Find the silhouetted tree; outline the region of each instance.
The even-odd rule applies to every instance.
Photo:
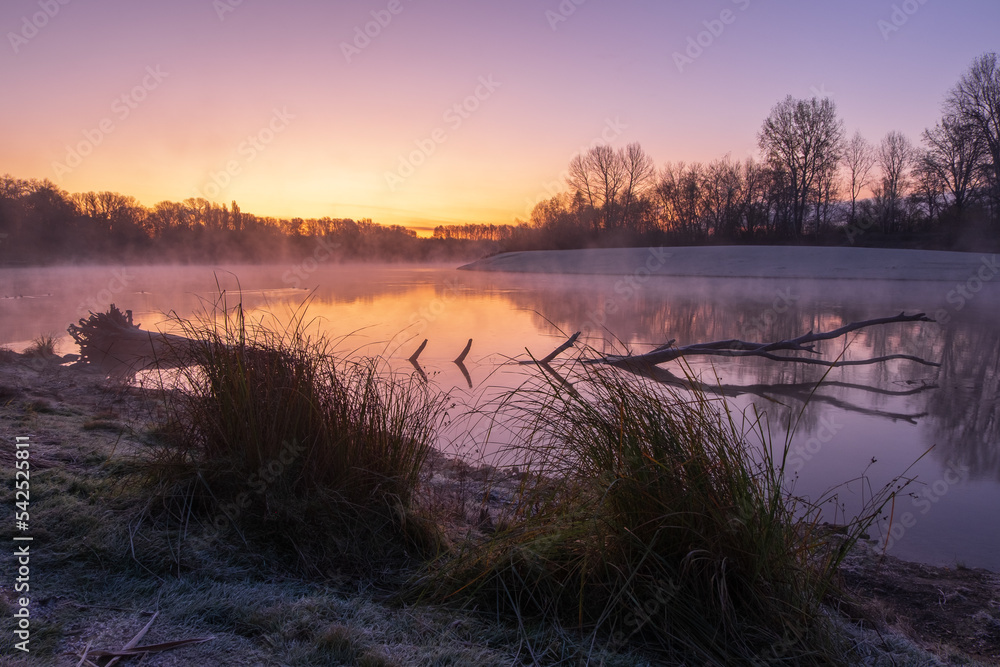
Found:
[[[740,235],[748,239],[767,233],[769,222],[771,218],[770,207],[767,197],[770,176],[766,167],[749,157],[742,165],[742,174],[745,203],[742,224]]]
[[[681,162],[666,164],[660,173],[655,189],[655,197],[660,210],[660,228],[674,234],[688,241],[698,240],[704,236],[705,231],[702,225],[702,198],[703,168],[698,162],[690,165]]]
[[[815,199],[822,183],[840,159],[843,151],[843,124],[838,118],[835,104],[829,99],[796,100],[789,96],[773,108],[758,136],[759,145],[767,160],[774,168],[783,170],[787,176],[787,183],[791,193],[790,230],[796,236],[802,235],[809,206]]]
[[[978,57],[950,93],[945,104],[948,116],[954,117],[962,125],[968,124],[982,143],[985,153],[985,166],[984,173],[988,179],[992,207],[995,220],[1000,224],[1000,67],[996,53],[991,52]]]
[[[643,203],[654,183],[656,171],[653,159],[644,151],[638,143],[630,143],[622,150],[618,152],[617,157],[621,161],[624,174],[624,180],[621,199],[621,219],[620,226],[630,230],[641,231],[642,226],[642,215]]]
[[[594,217],[594,232],[599,232],[602,228],[607,229],[613,225],[613,213],[624,178],[621,162],[616,157],[614,149],[606,145],[600,145],[591,149],[586,153],[575,156],[570,164],[568,182],[571,188],[581,194],[591,209],[602,214]]]
[[[640,208],[639,204],[653,184],[655,169],[653,161],[636,142],[617,150],[607,145],[597,146],[573,158],[569,168],[568,183],[573,193],[579,193],[588,207],[598,214],[593,217],[593,229],[594,233],[604,230],[614,232],[635,230],[637,226],[635,215]]]
[[[709,233],[719,238],[734,238],[739,230],[746,203],[742,176],[740,165],[727,157],[709,164],[704,172],[701,189],[702,197],[702,210],[705,226]]]
[[[941,222],[941,213],[947,206],[946,184],[928,151],[916,149],[915,153],[914,164],[912,171],[913,190],[911,197],[918,207],[922,207],[926,210],[928,222]]]
[[[846,178],[851,199],[849,222],[853,223],[856,219],[857,201],[861,193],[871,182],[870,175],[876,161],[874,147],[861,135],[860,131],[856,131],[850,140],[845,145],[842,161],[846,174]]]
[[[876,193],[876,199],[880,205],[883,223],[883,232],[888,233],[898,231],[901,225],[901,204],[910,186],[909,173],[914,161],[914,149],[908,138],[900,132],[891,131],[883,139],[876,151],[876,159],[881,171],[881,181]]]
[[[966,207],[970,196],[976,189],[978,177],[981,173],[980,167],[985,155],[983,142],[975,127],[955,116],[945,116],[935,128],[923,131],[923,140],[926,150],[920,157],[920,165],[925,181],[930,180],[931,175],[936,176],[942,186],[946,189],[957,212],[961,214]]]
[[[832,214],[834,210],[834,204],[839,193],[840,186],[838,166],[838,161],[828,162],[817,174],[817,183],[814,195],[815,223],[817,235],[832,223]]]

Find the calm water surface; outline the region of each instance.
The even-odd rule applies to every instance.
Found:
[[[170,311],[185,317],[209,311],[223,289],[231,306],[241,298],[246,307],[285,320],[311,293],[308,317],[332,336],[345,336],[339,346],[346,352],[385,355],[402,371],[413,371],[406,360],[424,339],[430,341],[418,360],[432,384],[451,393],[459,407],[483,403],[498,392],[521,384],[532,370],[506,362],[546,354],[579,329],[595,349],[645,351],[675,338],[678,345],[723,339],[776,340],[834,328],[855,320],[922,311],[940,316],[940,323],[892,324],[851,335],[816,347],[824,356],[857,359],[901,352],[942,363],[939,369],[903,360],[833,370],[801,411],[823,368],[756,359],[692,361],[692,370],[741,410],[753,405],[766,414],[774,442],[783,442],[789,416],[802,415],[793,436],[788,478],[797,493],[815,498],[835,485],[865,473],[875,489],[907,470],[916,480],[896,502],[889,552],[904,558],[946,565],[964,564],[1000,570],[1000,524],[994,512],[1000,505],[1000,285],[987,285],[959,308],[949,283],[744,280],[488,274],[457,271],[449,266],[324,266],[307,274],[304,267],[103,267],[0,270],[0,343],[19,350],[40,333],[60,334],[60,352],[77,352],[65,331],[69,323],[112,302],[131,311],[144,328],[171,328]],[[504,444],[505,429],[494,429],[488,439],[485,424],[456,418],[440,445],[470,455],[489,456]],[[863,487],[856,482],[839,493],[840,507],[850,513],[862,501]],[[471,337],[474,341],[466,365],[473,387],[453,362]],[[684,372],[676,363],[661,366],[664,381]],[[884,538],[889,525],[885,520],[872,536]]]

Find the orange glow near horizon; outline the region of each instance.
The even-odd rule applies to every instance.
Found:
[[[207,1],[154,5],[107,0],[64,4],[39,27],[24,28],[38,10],[38,1],[16,0],[0,6],[0,25],[7,36],[0,58],[4,89],[11,103],[0,108],[4,139],[0,175],[51,180],[68,192],[111,191],[133,196],[146,206],[200,196],[262,216],[289,218],[347,217],[415,228],[468,223],[511,223],[529,218],[533,204],[566,188],[562,176],[573,156],[595,142],[640,143],[658,164],[756,155],[756,133],[771,107],[785,96],[832,95],[850,133],[857,127],[873,142],[890,130],[901,130],[914,140],[939,118],[941,99],[976,55],[994,49],[1000,6],[980,1],[974,9],[926,5],[896,34],[885,40],[876,27],[885,9],[857,0],[811,7],[732,1],[735,19],[689,64],[678,68],[675,56],[718,15],[695,2],[683,6],[588,3],[553,21],[559,5],[516,0],[501,5],[433,6],[394,0],[395,13],[385,14],[387,4],[322,6],[300,0],[280,6]],[[886,78],[878,72],[903,72],[902,64],[921,75]],[[944,39],[947,25],[961,26],[960,38]]]

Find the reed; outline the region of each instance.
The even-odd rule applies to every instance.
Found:
[[[489,539],[466,548],[457,558],[440,563],[431,578],[433,592],[444,599],[475,599],[536,628],[556,626],[578,629],[612,645],[637,645],[674,660],[706,664],[824,664],[836,662],[832,636],[822,619],[821,603],[831,588],[838,563],[891,497],[891,485],[872,497],[862,516],[850,522],[834,542],[819,523],[819,508],[791,497],[785,489],[785,462],[791,441],[772,448],[765,422],[755,414],[734,415],[725,404],[697,391],[673,390],[619,369],[594,365],[578,370],[570,385],[550,378],[526,384],[504,398],[498,412],[523,424],[512,454],[527,472],[516,504]]]
[[[335,354],[329,338],[308,335],[309,327],[298,310],[287,325],[277,326],[272,319],[250,322],[241,304],[231,309],[217,308],[210,317],[175,322],[190,343],[169,356],[185,360],[179,368],[161,370],[159,384],[166,408],[152,467],[162,488],[179,500],[186,523],[193,514],[209,527],[232,527],[245,539],[252,534],[272,544],[289,544],[311,571],[322,569],[320,561],[347,558],[362,568],[413,546],[432,547],[435,543],[434,526],[411,511],[413,495],[430,448],[442,402],[416,381],[392,373],[382,359],[343,360]]]

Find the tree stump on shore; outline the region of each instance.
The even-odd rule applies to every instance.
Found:
[[[131,310],[121,311],[112,303],[107,313],[90,313],[89,317],[69,326],[68,331],[80,348],[80,356],[85,362],[107,366],[125,365],[130,368],[152,366],[179,365],[195,342],[186,337],[143,330],[138,324],[134,324]]]

